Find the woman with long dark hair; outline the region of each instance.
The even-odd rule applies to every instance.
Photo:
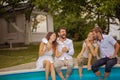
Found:
[[[42,41],[40,45],[39,52],[39,57],[37,61],[36,67],[39,69],[40,68],[45,68],[45,70],[46,80],[48,80],[48,76],[50,71],[51,71],[52,80],[56,80],[54,67],[53,63],[53,59],[52,55],[56,54],[55,53],[56,48],[57,44],[56,40],[57,38],[55,33],[53,32],[49,32],[46,36],[46,37],[42,39]]]

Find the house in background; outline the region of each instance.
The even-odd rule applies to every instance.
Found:
[[[30,42],[40,42],[43,37],[45,37],[45,35],[49,32],[53,32],[54,31],[53,24],[53,16],[50,15],[44,12],[34,11],[33,10],[33,14],[36,15],[33,19],[33,16],[30,17],[32,17],[31,20],[31,27],[32,29],[34,25],[35,26],[34,30],[31,30],[30,28],[30,40],[29,38]],[[34,21],[37,20],[37,23]],[[36,23],[35,25],[33,24]]]
[[[110,20],[110,26],[109,24],[110,28],[109,35],[113,36],[115,39],[120,40],[120,25],[119,20],[115,19],[114,20]]]
[[[32,12],[32,14],[37,15],[35,16],[40,15],[41,15],[45,16],[45,20],[44,21],[46,22],[42,22],[44,24],[41,24],[42,25],[41,27],[43,28],[38,28],[41,30],[33,31],[32,30],[32,26],[33,28],[32,21],[32,15],[31,17],[31,21],[28,23],[30,24],[29,27],[26,28],[26,22],[27,24],[25,17],[24,10],[27,8],[23,8],[22,7],[18,8],[15,8],[15,13],[16,15],[12,18],[12,22],[15,24],[11,24],[9,21],[5,20],[5,18],[1,16],[0,17],[0,44],[11,43],[26,43],[26,41],[29,45],[29,43],[40,42],[43,37],[50,31],[53,31],[53,17],[45,12],[35,11]],[[13,15],[13,14],[8,12],[7,15]],[[11,8],[7,8],[8,11]],[[40,25],[41,22],[39,22],[39,27]],[[27,40],[26,38],[27,35]],[[39,18],[41,18],[40,16]]]

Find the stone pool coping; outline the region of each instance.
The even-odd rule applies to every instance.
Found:
[[[44,71],[46,69],[41,68],[43,69],[39,69],[33,68],[35,69],[28,69],[20,70],[8,71],[0,72],[0,75],[5,75],[14,74],[23,73],[36,71]],[[117,64],[113,67],[120,67],[120,64]],[[78,66],[74,66],[74,69],[78,69]],[[87,66],[82,67],[85,68],[87,68]],[[64,69],[66,69],[66,67],[61,68]],[[102,67],[104,67],[103,65]]]

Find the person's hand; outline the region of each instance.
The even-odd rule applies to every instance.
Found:
[[[77,61],[80,62],[82,61],[82,58],[81,57],[83,56],[79,55],[77,57]]]
[[[77,57],[77,60],[80,60],[81,56],[79,54]]]
[[[63,47],[62,50],[63,53],[68,51],[67,47]]]
[[[88,47],[92,46],[91,45],[91,44],[89,40],[90,39],[85,39],[85,42]]]
[[[46,45],[46,51],[49,51],[52,47],[48,42]]]
[[[114,54],[112,55],[111,56],[110,54],[109,59],[115,58],[117,56]]]
[[[80,59],[80,56],[77,56],[77,59]]]

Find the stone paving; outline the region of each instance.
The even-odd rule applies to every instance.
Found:
[[[0,69],[0,72],[12,71],[21,70],[31,69],[35,69],[35,66],[36,62],[29,62],[31,63],[27,63],[19,65],[6,68],[4,68]],[[74,57],[74,66],[77,66],[77,61]],[[120,65],[120,59],[119,57],[118,59],[118,62],[119,64],[116,65]]]
[[[6,68],[4,68],[0,69],[0,72],[11,71],[19,70],[30,69],[35,69],[36,62],[29,62],[31,63],[27,63],[19,65]],[[76,67],[77,63],[76,59],[74,59],[74,60],[74,64]]]

